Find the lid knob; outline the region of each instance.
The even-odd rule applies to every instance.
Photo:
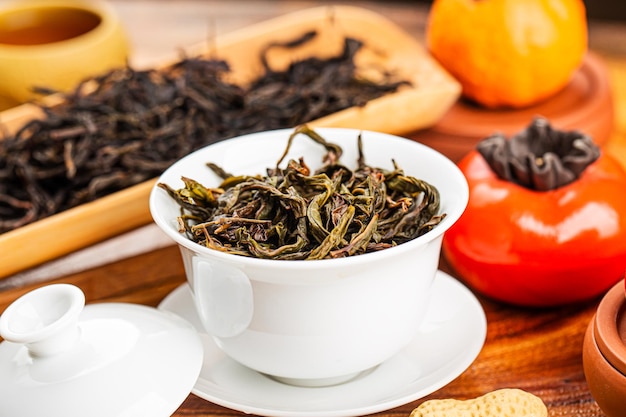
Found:
[[[22,296],[12,303],[0,317],[0,335],[7,341],[24,344],[28,349],[31,356],[41,357],[54,355],[72,348],[79,341],[80,331],[78,325],[78,320],[85,304],[85,297],[83,292],[76,286],[69,284],[52,284],[32,291]]]

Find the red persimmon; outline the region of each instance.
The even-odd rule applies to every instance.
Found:
[[[586,300],[602,294],[623,277],[626,264],[626,172],[617,160],[602,152],[573,181],[549,190],[532,189],[498,175],[479,151],[474,149],[458,165],[468,180],[470,196],[466,211],[444,237],[443,252],[450,265],[467,284],[486,296],[508,303],[527,306],[554,306]]]

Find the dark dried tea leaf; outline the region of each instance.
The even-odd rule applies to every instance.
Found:
[[[46,117],[29,122],[13,135],[6,135],[0,142],[0,234],[156,177],[175,161],[201,147],[232,137],[254,132],[292,127],[350,107],[363,105],[373,99],[397,90],[404,83],[394,81],[373,83],[355,76],[354,56],[363,45],[355,39],[346,39],[343,53],[327,59],[312,58],[294,62],[286,71],[275,71],[268,66],[265,54],[272,48],[293,48],[315,37],[314,31],[286,44],[270,44],[260,58],[265,64],[266,72],[246,87],[224,81],[230,70],[227,62],[203,57],[184,58],[165,68],[139,71],[128,68],[119,69],[87,80],[65,96],[62,105],[42,109]]]

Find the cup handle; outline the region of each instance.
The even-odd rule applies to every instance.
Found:
[[[223,338],[234,337],[246,330],[252,320],[254,307],[253,302],[253,292],[251,282],[244,272],[234,267],[207,262],[206,260],[195,257],[193,264],[194,271],[193,288],[194,299],[199,316],[203,325],[209,334]]]

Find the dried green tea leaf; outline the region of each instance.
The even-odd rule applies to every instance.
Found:
[[[446,216],[440,212],[440,198],[438,190],[426,181],[407,175],[394,163],[391,171],[369,166],[365,163],[360,134],[357,139],[358,153],[357,169],[351,171],[339,160],[342,150],[338,145],[328,142],[308,126],[298,126],[288,139],[286,148],[275,167],[267,169],[267,176],[226,176],[214,191],[201,188],[194,182],[184,179],[185,188],[173,191],[167,184],[159,183],[180,206],[183,213],[178,221],[186,225],[181,229],[190,239],[207,247],[235,254],[260,258],[289,260],[304,259],[310,260],[346,257],[389,248],[416,238],[431,230]],[[280,164],[288,153],[293,141],[303,135],[326,149],[321,168],[312,173],[302,159],[288,161],[285,168],[280,168]],[[209,167],[219,174],[226,172],[210,162]],[[203,206],[198,209],[188,207],[193,203]],[[199,213],[206,213],[205,217],[199,219]]]

